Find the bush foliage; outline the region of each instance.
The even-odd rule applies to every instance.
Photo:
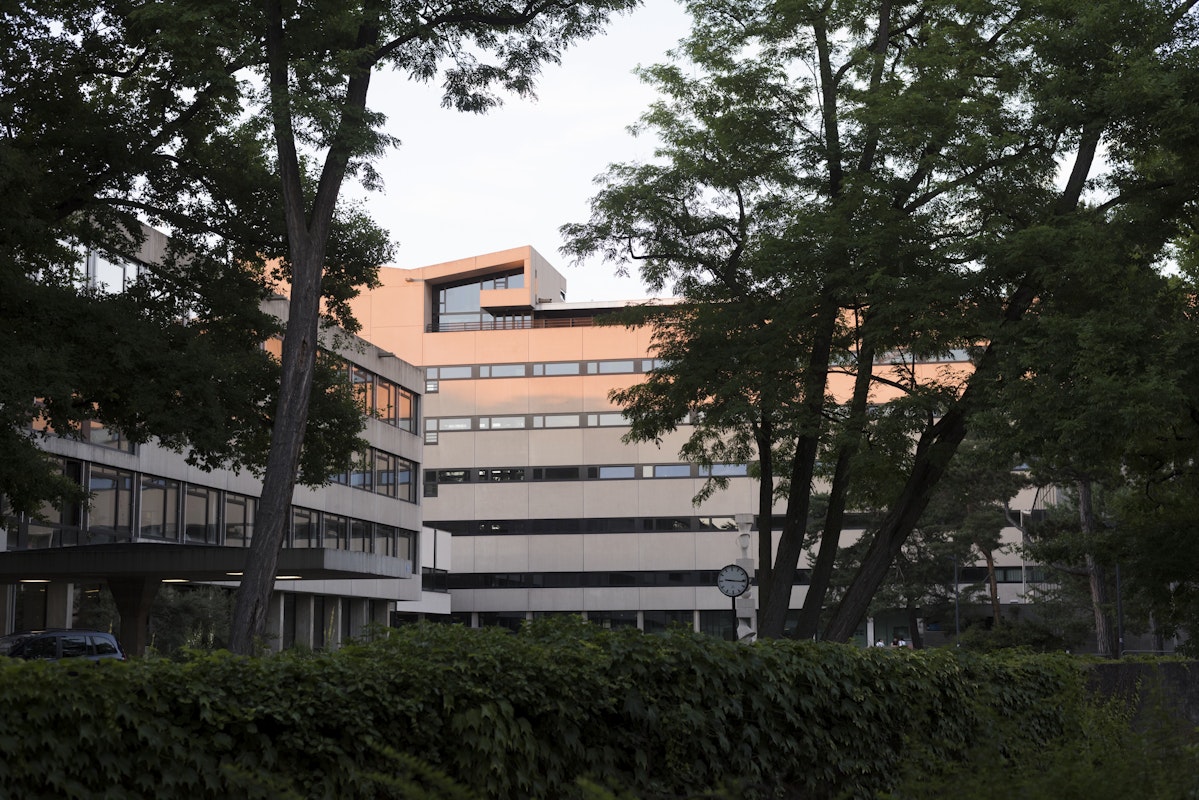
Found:
[[[1060,655],[1006,659],[944,650],[916,652],[780,641],[744,646],[682,631],[655,638],[634,630],[608,631],[580,622],[556,620],[530,626],[520,633],[418,625],[330,654],[289,653],[253,659],[201,652],[177,661],[150,659],[81,669],[78,664],[1,663],[0,786],[12,796],[96,797],[537,798],[594,797],[607,791],[623,797],[872,797],[902,789],[912,766],[959,764],[983,749],[1014,764],[1081,728],[1089,713],[1078,662]]]

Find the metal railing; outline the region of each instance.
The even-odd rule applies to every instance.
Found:
[[[569,317],[567,318],[557,318],[522,320],[499,320],[458,323],[432,323],[426,326],[426,333],[443,332],[461,332],[503,330],[549,329],[590,327],[594,325],[594,317]]]

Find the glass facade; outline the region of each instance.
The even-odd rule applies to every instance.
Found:
[[[520,309],[506,311],[482,309],[481,292],[487,290],[525,288],[523,267],[478,280],[473,280],[437,287],[437,300],[432,329],[439,331],[507,329],[528,328],[532,321],[531,311]]]

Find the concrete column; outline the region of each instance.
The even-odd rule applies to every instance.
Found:
[[[15,586],[11,584],[0,584],[0,635],[13,632],[15,621]]]
[[[348,638],[358,639],[362,634],[363,624],[366,618],[366,600],[362,598],[343,598],[340,602],[344,613],[348,614],[348,619],[343,621],[343,631],[348,621]]]
[[[315,622],[314,617],[313,595],[301,594],[296,596],[295,611],[296,618],[294,623],[295,635],[294,647],[312,649],[314,640],[313,635]]]
[[[148,621],[150,609],[159,589],[160,579],[132,578],[110,579],[108,585],[121,618],[120,639],[128,657],[140,657],[144,655],[148,644]]]
[[[327,596],[325,600],[325,611],[324,618],[320,622],[324,628],[325,638],[325,646],[327,650],[338,650],[342,642],[342,627],[343,603],[340,597]]]
[[[74,614],[74,585],[70,583],[53,582],[46,586],[46,628],[71,628]]]
[[[283,608],[283,594],[279,592],[272,592],[269,602],[266,622],[263,633],[263,644],[272,652],[278,652],[282,650],[284,617]]]
[[[391,608],[391,601],[381,600],[372,600],[370,603],[371,623],[385,627],[390,627]]]
[[[866,628],[867,647],[873,647],[877,640],[875,634],[875,622],[873,616],[867,618]]]

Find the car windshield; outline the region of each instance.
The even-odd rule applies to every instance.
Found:
[[[25,633],[16,633],[0,637],[0,655],[8,655],[12,648],[21,642],[31,637],[33,634]]]

